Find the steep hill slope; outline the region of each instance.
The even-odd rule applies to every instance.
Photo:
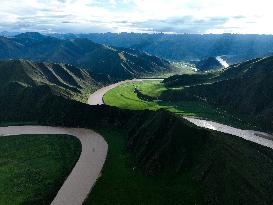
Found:
[[[135,50],[129,49],[116,48],[94,43],[87,39],[77,38],[79,39],[62,40],[42,35],[38,33],[24,33],[11,38],[0,37],[0,59],[30,59],[28,60],[56,63],[64,63],[88,69],[93,73],[95,78],[114,81],[138,77],[147,73],[151,73],[166,70],[170,68],[170,64],[168,62],[158,58]]]
[[[226,70],[217,78],[216,82],[209,84],[198,85],[185,88],[181,91],[173,92],[172,91],[164,93],[164,98],[168,99],[177,100],[187,99],[204,101],[217,106],[221,106],[226,109],[232,112],[236,112],[251,116],[257,120],[261,121],[269,128],[273,129],[273,83],[273,57],[268,57],[266,58],[253,60],[243,63],[235,65]]]
[[[147,175],[152,175],[161,173],[160,177],[167,177],[171,182],[174,178],[179,181],[179,176],[183,176],[188,175],[197,185],[201,197],[200,201],[195,201],[196,204],[270,204],[272,201],[272,196],[265,194],[271,189],[272,182],[265,177],[267,171],[272,170],[272,164],[273,154],[272,150],[258,146],[252,143],[246,142],[235,137],[211,131],[196,128],[189,123],[179,118],[161,111],[154,114],[146,112],[146,120],[144,121],[140,118],[135,118],[132,121],[134,126],[130,129],[127,147],[136,157],[137,165],[143,169]],[[177,190],[177,195],[184,193],[180,190]],[[178,198],[174,204],[178,204],[179,198]],[[190,182],[186,188],[191,187]],[[180,205],[184,202],[180,200]]]
[[[85,101],[86,95],[85,97],[86,92],[91,92],[95,90],[98,86],[96,82],[86,70],[79,69],[70,65],[62,64],[35,63],[31,61],[25,60],[12,60],[8,61],[0,61],[0,82],[1,86],[0,89],[0,93],[13,88],[14,87],[18,87],[25,88],[30,87],[47,86],[55,93],[64,97],[68,98],[77,99],[81,101]],[[12,95],[12,92],[8,93]]]

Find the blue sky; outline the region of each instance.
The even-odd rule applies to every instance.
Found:
[[[0,15],[1,20],[0,25],[0,31],[14,31],[18,32],[35,31],[46,33],[56,32],[63,33],[118,32],[143,32],[152,33],[156,32],[173,33],[246,33],[273,34],[273,29],[272,25],[273,13],[272,11],[273,5],[270,0],[261,0],[257,1],[245,0],[1,0]]]

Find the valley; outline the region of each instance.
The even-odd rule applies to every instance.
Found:
[[[164,109],[182,116],[195,117],[212,120],[237,127],[245,129],[257,128],[255,123],[249,121],[246,116],[235,114],[230,114],[223,109],[215,107],[207,103],[192,100],[176,101],[177,102],[159,100],[163,93],[168,91],[168,88],[163,85],[160,81],[146,81],[136,82],[132,81],[134,82],[124,84],[119,86],[112,90],[112,86],[106,90],[110,92],[103,92],[100,96],[104,95],[103,100],[107,105],[115,106],[124,109],[142,110],[143,109],[155,110]],[[151,97],[151,100],[141,99],[135,92],[136,87],[145,96]],[[174,91],[178,91],[184,88],[174,88]]]
[[[10,183],[10,194],[1,190],[0,204],[40,204],[73,205],[88,204],[147,204],[151,205],[170,204],[256,204],[270,204],[272,200],[273,159],[272,124],[272,56],[249,60],[249,55],[259,56],[257,52],[244,56],[248,61],[241,62],[243,56],[237,56],[241,63],[227,65],[231,59],[226,59],[226,53],[211,55],[208,51],[206,56],[199,55],[194,67],[192,59],[186,62],[180,59],[169,61],[153,55],[145,49],[123,48],[93,42],[89,39],[45,35],[31,32],[0,38],[0,126],[0,144],[8,155],[18,156],[23,152],[23,156],[6,161],[4,156],[0,168],[22,166],[29,159],[31,163],[25,171],[18,174],[18,184]],[[27,174],[35,171],[38,166],[35,177],[43,176],[39,185]],[[24,198],[16,200],[21,196],[13,190],[23,184],[28,192],[20,192]],[[36,190],[44,190],[43,185],[47,182],[51,184],[43,194]],[[45,152],[42,156],[38,155],[37,149],[46,147]],[[48,175],[51,169],[65,167],[62,171],[52,171],[52,175]],[[0,176],[4,178],[14,176],[3,172]],[[32,182],[30,183],[19,183],[23,180]],[[5,188],[10,182],[5,181]],[[16,159],[17,165],[12,164]]]
[[[183,118],[196,125],[205,128],[229,134],[237,136],[247,140],[273,149],[273,135],[261,132],[250,130],[243,130],[215,122],[209,121],[209,119],[227,122],[227,118],[231,121],[233,120],[241,121],[241,124],[237,123],[236,125],[239,126],[244,124],[250,128],[252,125],[242,121],[242,120],[219,110],[215,110],[214,108],[193,102],[183,102],[179,104],[160,104],[159,98],[161,93],[166,89],[162,84],[163,79],[136,79],[134,80],[122,82],[105,87],[90,96],[88,102],[90,105],[95,104],[102,104],[106,103],[108,105],[116,106],[123,109],[129,109],[144,110],[142,109],[155,110],[164,109],[182,116]],[[144,95],[149,93],[149,97],[154,98],[153,100],[149,101],[141,98],[136,94],[134,89],[140,89]],[[98,102],[98,98],[102,99]],[[244,121],[247,121],[246,117]],[[218,116],[222,116],[222,118]]]

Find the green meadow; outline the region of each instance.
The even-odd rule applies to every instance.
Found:
[[[72,136],[56,135],[23,135],[19,136],[0,137],[0,204],[3,205],[32,205],[37,204],[42,205],[46,205],[50,204],[67,177],[71,172],[79,157],[81,152],[81,145],[79,140]]]

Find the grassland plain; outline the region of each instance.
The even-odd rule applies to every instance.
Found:
[[[58,135],[23,135],[19,136],[0,137],[0,165],[0,205],[17,205],[21,204],[26,205],[32,205],[36,204],[43,205],[49,205],[78,160],[81,152],[81,145],[79,140],[72,136]]]
[[[147,109],[152,110],[165,109],[171,112],[184,116],[199,117],[204,119],[208,119],[223,123],[237,127],[246,129],[250,129],[259,128],[255,122],[251,122],[246,116],[230,113],[218,107],[214,107],[204,102],[192,101],[184,100],[186,101],[178,101],[174,102],[170,101],[164,101],[160,100],[161,93],[168,91],[168,89],[172,89],[174,91],[183,89],[183,87],[172,88],[168,88],[162,83],[158,81],[142,81],[138,82],[135,82],[123,84],[111,90],[105,94],[104,98],[104,102],[108,105],[115,106],[123,109],[142,110]],[[143,94],[154,98],[159,100],[148,101],[140,99],[135,92],[136,87]]]

